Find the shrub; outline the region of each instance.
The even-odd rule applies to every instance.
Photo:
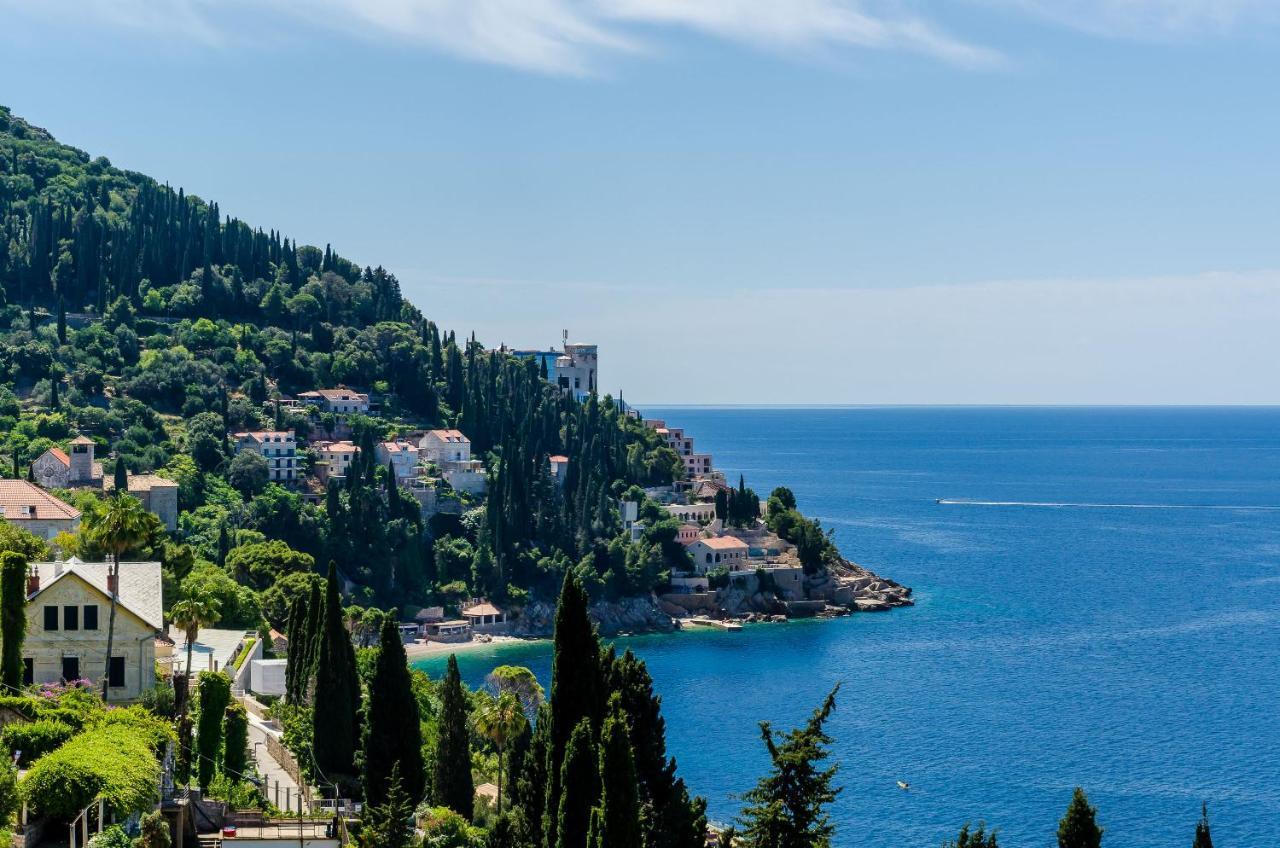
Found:
[[[157,799],[162,769],[153,749],[154,735],[143,728],[127,721],[106,723],[87,730],[35,762],[19,786],[19,796],[35,813],[66,821],[70,820],[95,799],[101,797],[113,811],[125,814],[148,809]]]
[[[140,835],[135,844],[136,848],[171,848],[172,840],[168,823],[161,811],[155,810],[143,816],[140,822]]]
[[[8,724],[0,733],[0,745],[7,749],[10,755],[20,752],[19,766],[26,768],[37,759],[59,747],[75,735],[77,728],[56,719],[42,718],[33,722]]]
[[[93,836],[87,844],[87,848],[131,848],[133,842],[120,825],[112,825],[100,833]]]

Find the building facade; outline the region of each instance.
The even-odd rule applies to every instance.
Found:
[[[298,401],[317,407],[322,411],[341,415],[354,414],[368,414],[370,407],[370,399],[368,395],[349,389],[340,387],[335,389],[322,389],[298,393]]]
[[[416,479],[418,475],[418,470],[420,450],[417,446],[405,441],[385,441],[377,444],[375,448],[376,458],[380,465],[392,468],[398,483],[402,483]]]
[[[81,513],[77,509],[44,491],[39,487],[24,480],[0,480],[0,517],[11,525],[28,531],[48,541],[61,532],[74,532],[80,527]]]
[[[27,634],[23,644],[24,683],[39,684],[84,679],[100,683],[107,674],[109,701],[133,700],[155,685],[156,639],[163,629],[163,591],[160,562],[121,562],[111,664],[107,666],[106,647],[111,598],[109,578],[110,562],[85,563],[74,559],[66,562],[41,562],[30,565],[27,587]]]
[[[724,568],[731,572],[746,569],[749,557],[749,548],[747,544],[733,537],[725,537],[700,538],[695,540],[686,547],[692,559],[695,571],[699,574],[704,574],[717,569]]]
[[[178,505],[178,484],[174,481],[152,474],[129,474],[128,475],[128,492],[137,498],[147,510],[155,514],[168,531],[173,532],[177,527]],[[114,491],[114,479],[104,480],[103,486],[106,491]]]
[[[291,482],[301,477],[296,451],[297,445],[294,431],[268,431],[244,432],[235,434],[237,452],[251,451],[257,453],[267,461],[270,480],[274,482]]]

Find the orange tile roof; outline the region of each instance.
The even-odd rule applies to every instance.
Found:
[[[9,520],[72,520],[80,518],[81,514],[78,510],[46,492],[35,485],[24,480],[0,480],[0,505],[4,510],[5,518]],[[34,507],[34,515],[21,515],[22,508],[26,506]]]
[[[696,540],[711,548],[725,550],[743,548],[749,547],[746,543],[737,538],[724,536],[725,537],[714,537]]]
[[[554,455],[549,457],[549,462],[560,464],[569,462],[569,458],[567,456],[559,455]]]
[[[65,452],[59,448],[54,447],[46,451],[53,456],[62,464],[69,467],[69,458]]]

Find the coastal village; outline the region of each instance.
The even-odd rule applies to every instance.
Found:
[[[264,789],[278,808],[314,811],[321,793],[308,783],[268,705],[287,694],[289,634],[207,626],[185,630],[167,619],[161,562],[88,562],[71,556],[30,563],[25,580],[27,629],[22,658],[22,685],[36,688],[75,685],[106,667],[105,696],[110,703],[128,704],[143,700],[158,682],[184,680],[201,672],[222,672],[230,676],[233,697],[245,706],[257,767],[268,776]],[[641,412],[623,407],[678,455],[684,472],[673,484],[643,490],[645,509],[678,522],[677,540],[687,553],[688,570],[672,573],[661,592],[592,605],[591,614],[606,635],[691,628],[738,630],[746,623],[884,610],[911,603],[910,590],[847,562],[807,575],[793,545],[768,529],[768,502],[756,498],[747,521],[729,522],[725,513],[726,498],[738,495],[709,453],[697,450],[693,436],[670,421],[641,418]],[[0,479],[0,514],[6,523],[47,541],[56,552],[60,536],[78,531],[82,515],[65,493],[95,491],[108,495],[123,485],[167,532],[179,526],[178,483],[156,474],[104,474],[96,440],[77,434],[64,447],[51,447],[31,462],[26,479]],[[227,432],[235,453],[258,457],[267,479],[316,503],[357,464],[361,449],[352,439],[352,418],[379,415],[378,398],[369,392],[339,385],[274,398],[274,404],[309,415],[315,425],[308,440],[291,429]],[[473,455],[471,441],[461,428],[439,428],[405,432],[374,444],[375,458],[415,500],[424,521],[438,514],[459,514],[484,502],[489,477],[483,460]],[[405,609],[397,630],[410,658],[496,640],[547,637],[553,628],[555,608],[543,600],[506,607],[480,596],[451,604]],[[535,360],[555,385],[580,402],[598,390],[598,350],[594,344],[566,344],[561,350],[505,352]],[[615,503],[624,530],[638,540],[646,528],[641,501],[624,499]],[[195,820],[177,798],[166,796],[172,829],[194,836]],[[570,459],[552,454],[545,471],[555,485],[564,485]],[[41,819],[24,815],[21,832],[29,841],[41,838]],[[90,837],[91,809],[77,819],[79,845]],[[107,614],[115,600],[112,658],[107,662]],[[376,644],[376,634],[361,633],[349,622],[353,643]],[[0,724],[25,721],[23,712],[0,710]],[[310,845],[330,844],[319,830]]]

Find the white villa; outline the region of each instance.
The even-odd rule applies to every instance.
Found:
[[[304,403],[315,406],[325,412],[340,414],[349,414],[353,413],[364,414],[370,410],[370,400],[368,395],[342,387],[333,389],[324,389],[302,392],[298,394],[298,400]]]
[[[471,459],[471,441],[461,431],[454,429],[438,429],[425,432],[419,442],[419,461],[436,464],[440,467],[442,476],[454,489],[474,494],[484,493],[487,481],[482,461]]]
[[[683,522],[710,523],[716,519],[714,503],[694,503],[690,504],[669,504],[662,506],[669,514]]]
[[[327,463],[327,477],[345,477],[352,463],[359,454],[359,448],[349,441],[340,441],[336,442],[322,441],[314,444],[313,448],[317,459],[321,462]]]
[[[111,665],[107,671],[106,647],[110,603],[109,562],[84,563],[74,558],[65,562],[39,562],[30,565],[27,587],[28,631],[23,645],[24,683],[35,684],[81,679],[100,680],[107,672],[109,700],[129,700],[139,698],[144,690],[154,687],[156,653],[155,642],[163,627],[163,594],[160,562],[121,562]]]
[[[270,480],[275,482],[290,481],[301,478],[296,452],[297,443],[294,431],[266,431],[244,432],[235,434],[237,452],[250,451],[257,453],[267,460]]]
[[[384,466],[389,466],[393,469],[397,482],[411,481],[417,478],[420,453],[420,448],[407,441],[383,441],[375,446],[375,453],[377,461]]]

